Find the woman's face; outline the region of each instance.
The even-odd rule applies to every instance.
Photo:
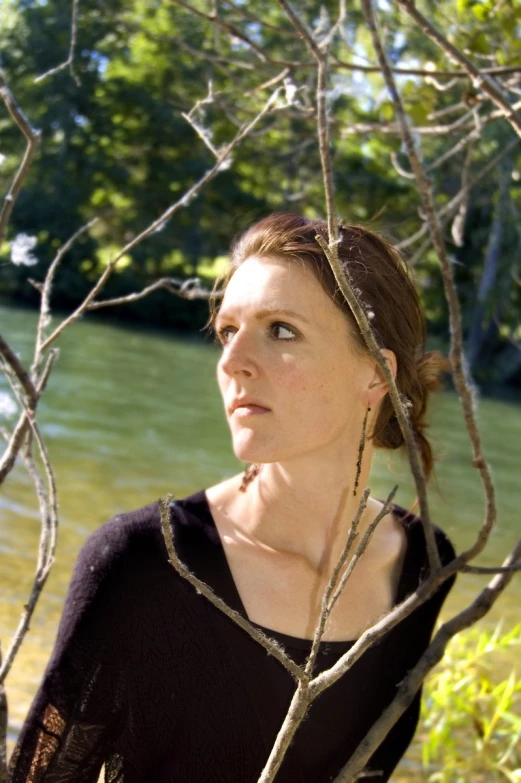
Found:
[[[358,446],[361,425],[367,406],[364,390],[374,376],[374,361],[363,357],[355,350],[348,320],[333,303],[311,271],[305,266],[292,260],[251,257],[240,265],[228,283],[216,321],[215,327],[223,346],[217,369],[217,377],[231,431],[235,455],[241,460],[264,463],[285,461],[333,448],[333,454],[355,438]],[[230,409],[235,399],[244,397],[266,408],[269,412],[259,413]]]

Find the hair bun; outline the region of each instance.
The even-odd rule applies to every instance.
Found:
[[[435,350],[423,354],[417,362],[417,368],[418,378],[421,384],[428,392],[438,390],[443,388],[443,384],[442,373],[451,373],[451,365],[449,359],[443,355],[440,351]]]

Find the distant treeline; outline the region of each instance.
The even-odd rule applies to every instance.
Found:
[[[117,249],[155,220],[213,165],[213,156],[183,116],[211,90],[213,96],[191,115],[217,149],[260,109],[270,92],[258,87],[281,69],[262,61],[244,41],[169,2],[81,0],[74,65],[77,82],[67,67],[37,84],[33,79],[67,58],[71,25],[71,4],[49,0],[44,3],[10,0],[1,12],[0,41],[5,77],[33,126],[42,130],[42,140],[12,216],[7,239],[0,249],[0,297],[38,307],[40,294],[27,278],[41,281],[58,248],[84,223],[97,216],[97,224],[78,240],[62,262],[53,287],[52,304],[62,310],[72,309],[84,298]],[[184,278],[198,274],[209,288],[235,234],[271,211],[288,210],[323,216],[324,202],[313,106],[314,89],[304,68],[297,72],[299,110],[273,112],[234,152],[231,166],[220,172],[200,194],[120,263],[103,291],[104,299],[140,290],[161,276]],[[461,242],[454,239],[449,221],[444,228],[454,265],[474,377],[481,382],[521,385],[521,334],[520,236],[521,156],[518,147],[472,189]],[[398,242],[413,234],[421,224],[416,186],[391,163],[391,152],[402,158],[399,138],[391,133],[344,131],[362,123],[389,124],[394,117],[379,74],[368,74],[363,78],[347,70],[333,73],[329,98],[335,150],[334,165],[338,204],[343,219],[352,223],[367,222]],[[209,310],[205,301],[186,301],[161,290],[141,301],[102,312],[105,317],[124,318],[195,333],[204,325]],[[264,27],[240,15],[241,4],[231,4],[233,20],[277,62],[303,60],[302,41],[286,32],[277,3],[259,0],[253,9]],[[490,57],[501,40],[502,57],[520,60],[521,47],[508,9],[487,21],[487,36],[481,34],[483,22],[469,4],[459,3],[460,22],[477,56]],[[474,98],[467,79],[445,94],[413,76],[402,77],[401,86],[411,119],[420,127],[446,104],[448,120],[455,97],[470,113]],[[426,246],[414,266],[432,337],[442,342],[449,339],[448,314],[435,251]],[[5,110],[0,116],[0,189],[7,192],[22,155],[25,141]],[[443,68],[448,64],[427,39],[402,33],[397,25],[389,52],[397,63],[407,57]],[[478,171],[514,138],[507,123],[490,122],[483,125],[482,142],[472,158],[472,171]],[[459,190],[467,147],[431,172],[441,208]],[[351,14],[343,56],[346,61],[368,44],[367,31],[358,12]],[[11,243],[20,233],[36,238],[32,252],[39,262],[31,267],[10,261]],[[424,159],[434,159],[450,145],[444,135],[421,136]],[[319,24],[327,8],[335,16],[337,1],[306,3],[310,24]],[[454,13],[453,0],[441,0],[436,7],[450,19]],[[418,243],[406,251],[411,258],[419,248]]]

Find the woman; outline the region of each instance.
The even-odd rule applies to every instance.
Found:
[[[231,606],[279,643],[298,664],[306,662],[323,592],[344,544],[363,489],[368,483],[373,447],[396,449],[404,444],[380,368],[368,351],[314,235],[327,236],[326,224],[290,214],[274,214],[255,224],[234,245],[220,309],[213,308],[210,320],[223,347],[216,374],[237,457],[250,463],[245,472],[175,502],[170,510],[176,548],[181,561]],[[157,502],[110,520],[89,537],[80,554],[70,586],[54,651],[11,761],[12,782],[30,781],[94,783],[103,763],[109,783],[200,783],[213,781],[255,783],[264,766],[296,686],[284,666],[181,577],[168,562]],[[363,654],[353,667],[311,705],[275,778],[282,783],[320,783],[334,779],[428,645],[439,611],[455,579],[447,580],[430,599]],[[338,251],[368,311],[384,357],[410,407],[410,415],[427,476],[434,461],[424,430],[427,399],[446,363],[437,353],[425,353],[425,320],[405,263],[384,240],[364,228],[344,226]],[[428,572],[425,538],[420,519],[397,504],[383,518],[333,610],[315,664],[315,674],[331,667],[367,628],[413,591]],[[412,739],[418,720],[421,690],[365,767],[375,781],[386,781]],[[442,564],[454,558],[453,545],[439,527],[434,528]],[[371,496],[359,526],[358,542],[383,503]]]

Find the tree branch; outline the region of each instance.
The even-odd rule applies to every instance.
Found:
[[[175,549],[174,532],[174,527],[171,522],[169,508],[174,516],[177,510],[174,496],[169,494],[158,500],[161,518],[161,525],[170,563],[182,577],[195,587],[197,592],[203,595],[217,608],[241,627],[270,654],[274,656],[297,681],[306,680],[303,670],[288,657],[279,643],[272,639],[256,628],[238,612],[232,609],[204,582],[196,577],[180,560]]]
[[[24,391],[32,407],[36,400],[37,396],[37,392],[33,384],[29,375],[15,353],[0,334],[0,355],[3,356],[5,361],[12,369]]]
[[[453,198],[436,213],[436,218],[440,222],[451,214],[465,197],[468,191],[492,171],[496,169],[498,164],[519,144],[519,138],[514,138],[505,148],[488,163],[473,177],[468,180]],[[419,240],[429,233],[429,224],[425,221],[421,228],[416,232],[406,239],[396,244],[396,248],[399,250],[405,249]]]
[[[41,303],[39,319],[37,329],[35,353],[32,370],[34,378],[38,372],[44,339],[45,328],[48,324],[50,320],[50,299],[51,289],[55,273],[63,257],[69,250],[74,243],[81,235],[85,233],[97,222],[97,218],[94,218],[75,232],[59,250],[50,266],[49,266],[41,292]]]
[[[447,254],[434,204],[431,188],[423,169],[409,123],[407,118],[377,30],[374,16],[372,0],[362,0],[363,13],[371,33],[372,39],[402,132],[403,141],[409,157],[411,168],[415,175],[429,229],[440,263],[445,293],[448,305],[451,331],[451,346],[449,355],[454,381],[462,407],[465,422],[473,452],[473,464],[478,470],[485,492],[486,503],[484,520],[476,542],[466,554],[469,559],[480,553],[485,546],[497,516],[495,501],[495,490],[489,467],[484,458],[480,435],[475,418],[473,397],[467,378],[467,370],[463,350],[463,345],[460,308],[453,277],[453,272]]]
[[[329,262],[338,284],[352,311],[370,352],[380,368],[388,385],[389,393],[407,448],[411,467],[417,490],[426,539],[430,571],[435,572],[440,568],[440,562],[430,518],[425,479],[420,459],[419,452],[411,426],[406,406],[399,392],[392,374],[376,340],[364,307],[354,292],[349,272],[340,262],[338,255],[339,229],[334,197],[329,131],[326,103],[327,47],[323,52],[317,45],[305,26],[286,0],[278,0],[297,30],[303,37],[311,53],[317,61],[318,74],[317,95],[317,106],[319,145],[326,197],[329,245],[320,236],[316,237]]]
[[[71,32],[69,52],[67,60],[60,65],[49,70],[35,79],[34,82],[39,83],[47,78],[68,67],[73,78],[77,86],[80,86],[81,82],[74,70],[74,58],[76,42],[78,9],[79,0],[73,0],[72,9]]]
[[[7,447],[4,452],[0,460],[0,486],[8,474],[12,469],[15,463],[16,457],[20,449],[29,424],[25,410],[23,410],[15,429],[12,434]],[[34,410],[38,401],[46,386],[49,375],[53,365],[59,354],[58,349],[53,349],[50,353],[45,367],[37,387],[37,392],[33,407]]]
[[[72,323],[78,319],[89,307],[103,287],[119,260],[133,249],[142,241],[154,232],[162,229],[167,221],[178,211],[189,204],[199,193],[202,188],[222,169],[223,164],[240,141],[249,134],[262,118],[271,110],[279,95],[282,88],[278,88],[269,98],[262,109],[251,122],[242,126],[232,140],[220,150],[219,157],[214,166],[209,170],[176,202],[171,206],[157,219],[116,254],[83,302],[43,343],[40,347],[42,352]]]
[[[5,198],[3,207],[0,213],[0,246],[3,241],[10,216],[15,203],[26,177],[37,147],[41,137],[41,132],[33,128],[13,96],[6,83],[2,72],[0,70],[0,94],[9,112],[27,141],[25,153],[21,164],[14,178],[10,189]]]
[[[35,482],[40,503],[40,508],[42,523],[39,546],[37,570],[28,602],[24,605],[24,609],[16,631],[0,668],[0,685],[3,684],[26,633],[38,598],[45,583],[53,563],[57,540],[58,518],[57,496],[55,479],[47,451],[32,412],[26,405],[24,400],[18,393],[17,389],[13,387],[14,392],[18,398],[38,445],[40,455],[46,472],[48,487],[48,496],[45,492],[41,478],[32,459],[29,448],[25,455],[26,462],[29,466],[29,471]]]
[[[195,277],[184,280],[173,278],[161,278],[145,288],[140,292],[129,294],[125,296],[108,300],[92,301],[86,309],[90,311],[109,306],[121,305],[139,300],[147,296],[154,291],[164,288],[175,295],[189,300],[219,298],[224,294],[222,290],[213,291],[206,289],[200,287],[200,278]]]
[[[474,624],[489,611],[499,596],[514,576],[509,570],[509,566],[521,558],[521,538],[505,563],[505,571],[501,576],[496,576],[478,596],[472,604],[440,628],[418,662],[401,683],[394,699],[373,725],[337,777],[334,783],[353,783],[369,759],[375,747],[379,745],[388,732],[390,727],[394,725],[414,699],[426,675],[443,657],[448,643],[453,636]]]
[[[422,15],[411,0],[396,0],[399,6],[405,9],[427,36],[438,45],[451,60],[459,64],[467,73],[476,87],[486,93],[497,106],[519,136],[521,136],[521,118],[510,103],[497,81],[492,78],[490,74],[480,70],[456,47],[447,40],[437,28]]]

